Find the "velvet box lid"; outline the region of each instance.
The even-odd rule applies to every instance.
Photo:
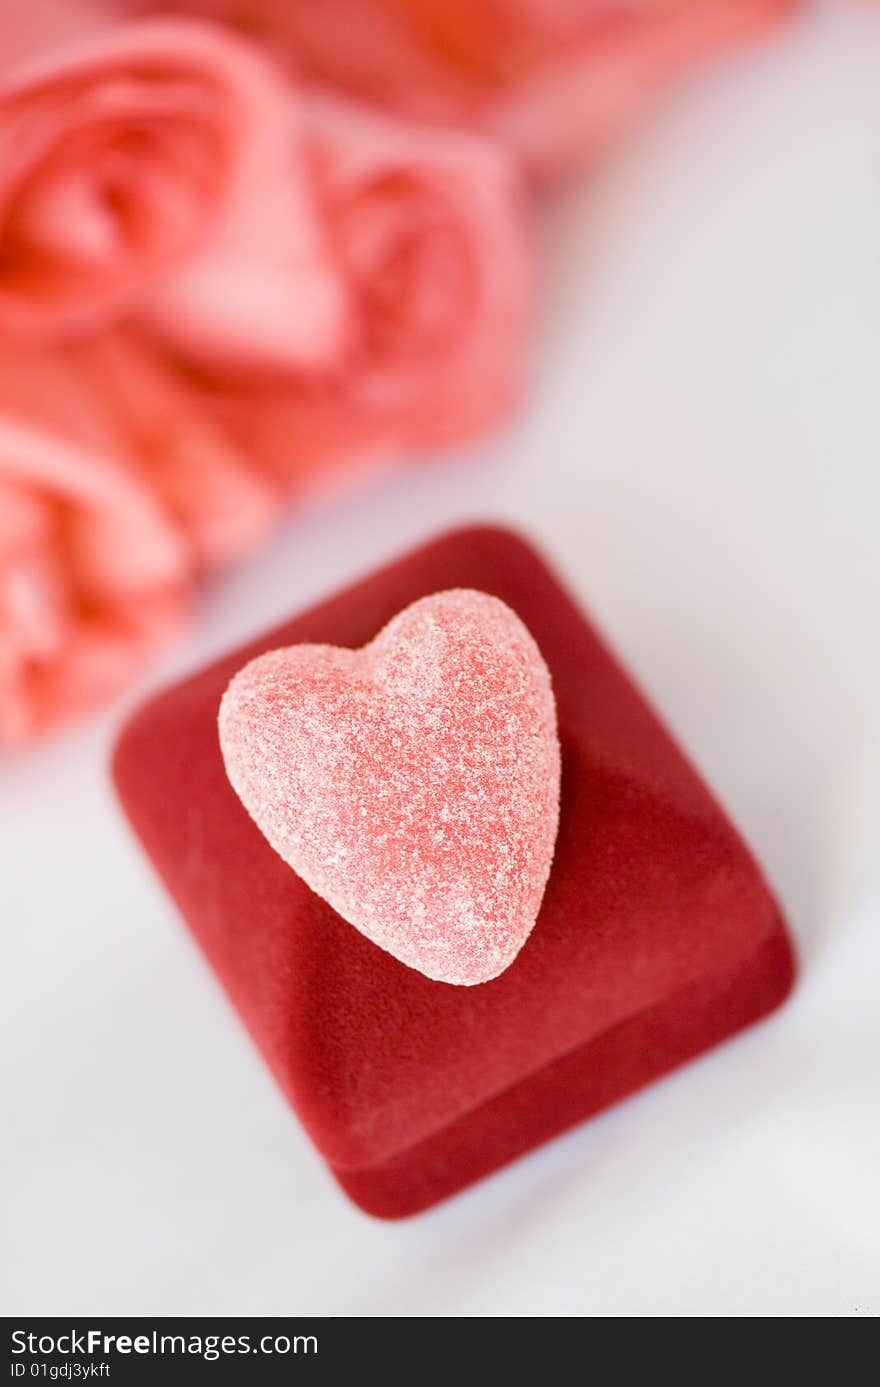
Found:
[[[725,814],[602,641],[534,550],[507,531],[486,527],[453,532],[421,548],[151,700],[130,720],[117,746],[113,771],[122,803],[144,846],[311,1138],[352,1198],[373,1213],[393,1218],[422,1209],[761,1016],[784,998],[793,977],[792,953],[776,905],[756,864]],[[511,968],[492,982],[465,988],[433,982],[393,959],[344,922],[285,865],[254,826],[226,779],[217,736],[217,706],[228,680],[248,659],[268,649],[304,641],[360,646],[414,599],[451,587],[476,587],[501,598],[520,615],[541,648],[554,680],[562,749],[562,807],[555,859],[538,922]]]

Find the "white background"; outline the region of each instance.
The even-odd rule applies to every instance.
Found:
[[[163,682],[456,520],[507,517],[528,530],[561,565],[746,831],[789,911],[803,960],[799,991],[777,1017],[426,1216],[397,1225],[373,1221],[347,1204],[291,1115],[153,877],[114,804],[105,766],[122,707],[4,765],[0,777],[2,931],[3,1313],[323,1313],[367,1315],[877,1315],[880,1311],[880,1006],[880,557],[880,13],[840,5],[810,13],[780,41],[693,78],[594,173],[570,187],[546,214],[542,234],[546,280],[533,395],[504,435],[387,483],[378,493],[293,520],[272,550],[205,593],[194,638],[155,677]]]

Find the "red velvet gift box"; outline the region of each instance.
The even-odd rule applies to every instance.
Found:
[[[785,998],[794,977],[793,955],[780,913],[755,862],[725,814],[609,650],[541,559],[520,538],[497,528],[471,528],[439,538],[151,700],[128,722],[116,750],[114,772],[122,803],[142,843],[297,1114],[342,1187],[365,1211],[393,1219],[423,1210],[765,1015]],[[342,919],[286,866],[256,828],[227,781],[219,748],[216,713],[225,684],[247,660],[271,648],[302,642],[362,646],[403,606],[451,586],[479,588],[506,601],[530,628],[549,666],[556,694],[563,762],[561,818],[554,864],[536,927],[515,962],[496,980],[469,988],[431,981],[375,946]]]

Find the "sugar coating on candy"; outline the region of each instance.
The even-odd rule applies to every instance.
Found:
[[[251,816],[279,855],[347,921],[402,962],[435,980],[462,985],[479,984],[498,975],[513,961],[534,926],[551,866],[559,815],[560,759],[555,703],[548,669],[529,631],[505,603],[483,592],[456,588],[421,599],[397,614],[372,642],[358,651],[323,645],[298,645],[259,656],[235,675],[222,698],[219,721],[221,746],[228,777]]]

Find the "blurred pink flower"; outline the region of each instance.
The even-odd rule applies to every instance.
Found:
[[[68,347],[62,356],[79,387],[103,421],[118,454],[127,458],[184,536],[192,568],[203,573],[244,557],[260,546],[276,522],[285,500],[279,487],[250,463],[245,452],[234,447],[211,417],[199,395],[175,364],[133,330],[114,330]]]
[[[160,506],[148,484],[117,455],[103,423],[61,359],[16,348],[0,352],[0,744],[26,739],[118,691],[181,623],[191,566],[184,538]]]
[[[563,170],[579,157],[595,153],[643,109],[657,91],[691,67],[763,33],[789,15],[802,0],[594,0],[593,4],[572,0],[497,0],[487,8],[506,13],[507,25],[497,34],[490,23],[483,31],[483,43],[463,39],[463,48],[476,54],[480,78],[485,84],[487,126],[517,149],[528,165],[545,177]],[[469,7],[460,0],[445,9],[433,0],[412,0],[420,10],[444,19],[439,35],[449,34],[458,17],[467,29],[465,14],[478,15],[484,7]],[[511,67],[495,63],[492,55],[510,44]]]
[[[483,136],[412,125],[316,91],[290,90],[251,46],[211,24],[169,20],[116,25],[5,71],[0,87],[0,742],[28,737],[118,690],[179,625],[194,576],[255,547],[290,496],[325,491],[416,447],[467,437],[502,411],[520,381],[530,300],[530,255],[523,188],[510,158]]]
[[[325,81],[364,99],[414,118],[476,125],[502,136],[540,175],[555,172],[583,154],[592,153],[641,107],[654,90],[693,63],[759,33],[788,14],[801,0],[481,0],[323,0],[318,4],[262,0],[120,0],[130,8],[185,10],[232,24],[281,53],[298,73]]]
[[[201,567],[236,556],[262,536],[280,504],[274,492],[251,472],[189,400],[187,392],[145,345],[114,334],[85,346],[56,351],[0,346],[0,744],[25,740],[119,692],[182,626],[192,579]]]
[[[158,20],[108,27],[5,71],[0,86],[0,332],[45,343],[99,329],[124,312],[143,307],[193,355],[241,368],[321,364],[336,354],[346,314],[340,284],[327,257],[306,168],[290,149],[290,94],[259,50],[217,26],[177,20]]]
[[[0,7],[0,70],[52,47],[83,36],[92,30],[107,25],[114,11],[118,7],[117,0],[2,0]]]
[[[338,485],[341,476],[372,470],[404,451],[467,439],[494,421],[514,399],[522,380],[532,298],[532,253],[524,188],[512,162],[494,143],[467,133],[413,125],[316,91],[306,103],[306,125],[318,196],[348,289],[352,319],[347,350],[339,369],[319,380],[303,378],[266,391],[231,389],[215,394],[215,405],[233,437],[260,459],[266,469],[299,493]]]

